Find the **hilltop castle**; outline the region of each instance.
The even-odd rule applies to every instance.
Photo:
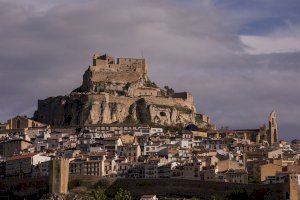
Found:
[[[119,58],[115,59],[107,54],[101,55],[97,53],[93,55],[92,64],[84,73],[82,85],[69,94],[64,96],[52,97],[38,101],[38,109],[35,113],[35,119],[44,123],[55,125],[77,125],[107,123],[152,123],[164,125],[173,125],[195,123],[203,127],[209,125],[209,118],[204,115],[197,114],[192,95],[186,92],[176,93],[171,89],[167,87],[163,89],[160,88],[148,78],[146,60],[142,58]]]

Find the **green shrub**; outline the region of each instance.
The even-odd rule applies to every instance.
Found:
[[[128,190],[124,190],[121,188],[120,188],[116,195],[115,194],[115,198],[113,199],[118,200],[130,200],[132,199],[131,194]]]
[[[102,178],[97,182],[95,186],[97,187],[95,188],[101,187],[99,188],[106,189],[110,186],[110,183],[108,179],[104,177]]]

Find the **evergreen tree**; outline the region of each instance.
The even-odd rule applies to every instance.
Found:
[[[92,193],[93,199],[96,200],[106,200],[107,198],[103,189],[99,187],[96,188],[98,189],[95,189]]]
[[[130,200],[132,199],[131,194],[128,190],[123,190],[122,188],[120,189],[119,190],[115,196],[115,200]]]

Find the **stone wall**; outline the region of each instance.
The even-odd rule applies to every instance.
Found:
[[[22,179],[20,178],[0,179],[0,196],[4,198],[9,197],[6,199],[40,199],[42,195],[48,193],[49,191],[49,177],[40,177],[36,178],[30,178]]]
[[[298,191],[298,193],[300,188],[293,185],[291,186],[287,183],[266,185],[256,184],[244,184],[230,183],[214,182],[193,180],[181,179],[108,179],[109,187],[105,192],[107,193],[108,197],[113,198],[117,191],[121,188],[125,189],[130,191],[134,199],[139,199],[142,195],[147,194],[156,194],[160,198],[166,197],[169,198],[190,198],[195,197],[199,199],[212,199],[213,196],[217,199],[224,199],[228,195],[234,191],[238,189],[245,189],[248,195],[255,195],[260,200],[259,196],[269,192],[272,196],[271,200],[272,199],[286,199],[287,195],[294,194]],[[78,177],[72,176],[74,177],[70,177],[70,183],[73,184],[79,180],[87,186],[92,187],[103,178],[98,177],[94,177],[86,176]]]
[[[190,198],[195,197],[201,199],[212,199],[212,197],[219,199],[224,199],[225,196],[228,195],[237,189],[245,189],[249,195],[253,194],[257,194],[270,191],[272,195],[272,199],[286,199],[286,193],[290,193],[290,189],[288,184],[274,184],[270,185],[248,184],[240,184],[199,181],[176,179],[118,179],[110,187],[107,192],[110,197],[113,197],[119,187],[130,191],[134,198],[138,198],[145,194],[155,194],[159,197],[166,197],[170,198],[181,197]]]
[[[153,96],[158,97],[160,94],[160,89],[156,88],[146,87],[141,87],[130,91],[129,94],[129,96],[138,97],[149,96]]]

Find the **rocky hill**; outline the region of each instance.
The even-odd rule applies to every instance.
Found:
[[[193,96],[186,92],[176,93],[167,87],[164,89],[159,88],[155,83],[151,82],[147,75],[147,65],[145,59],[123,58],[119,58],[115,59],[107,54],[102,55],[96,54],[93,57],[93,64],[85,72],[83,76],[83,82],[81,86],[73,91],[69,94],[64,96],[50,97],[44,100],[38,100],[38,110],[34,113],[34,118],[41,122],[53,125],[78,125],[104,123],[152,123],[171,126],[181,124],[195,123],[197,115],[193,100]]]

